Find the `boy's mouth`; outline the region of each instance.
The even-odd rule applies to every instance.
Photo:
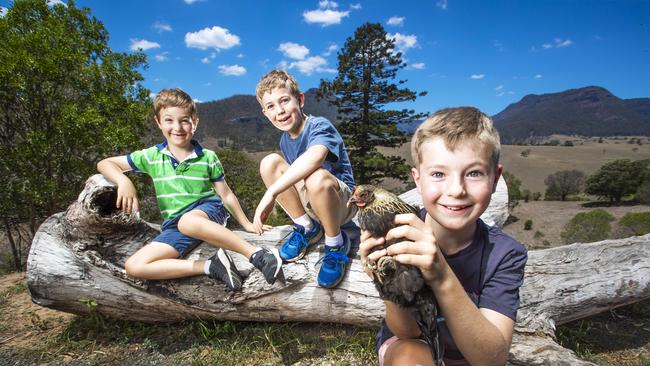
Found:
[[[440,204],[442,207],[450,211],[454,212],[458,212],[462,211],[471,207],[471,205],[456,205],[452,206],[448,205]]]

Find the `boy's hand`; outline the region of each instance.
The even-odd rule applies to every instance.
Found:
[[[385,238],[373,238],[368,231],[362,230],[360,240],[360,245],[358,253],[360,257],[364,272],[370,277],[373,278],[372,272],[368,266],[368,260],[376,262],[382,256],[386,255],[386,249],[382,249],[371,252],[374,247],[381,245],[385,242]]]
[[[406,240],[392,244],[386,250],[386,254],[393,256],[394,259],[401,263],[415,265],[420,269],[426,282],[430,283],[441,281],[445,274],[445,270],[444,259],[436,243],[436,240],[430,227],[429,227],[414,214],[401,214],[395,216],[394,224],[399,225],[388,231],[385,240],[399,239],[402,238]]]
[[[132,182],[128,178],[120,181],[118,185],[116,207],[124,212],[128,214],[139,214],[139,202],[137,197],[136,190]]]
[[[256,226],[253,223],[249,222],[243,225],[242,225],[245,231],[249,232],[250,233],[255,233],[259,235],[260,235],[264,232],[272,229],[273,227],[269,225],[262,225],[261,231],[258,230]]]
[[[253,221],[253,223],[255,226],[255,231],[259,233],[263,231],[264,224],[268,218],[274,206],[275,202],[275,196],[267,190],[266,192],[260,201],[256,209]]]

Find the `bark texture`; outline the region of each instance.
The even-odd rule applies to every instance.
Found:
[[[356,251],[359,241],[353,242],[352,262],[345,279],[337,288],[329,290],[317,287],[315,266],[320,254],[318,250],[312,250],[304,259],[283,266],[284,276],[273,285],[267,284],[259,271],[253,269],[244,257],[233,253],[236,265],[246,277],[242,291],[230,293],[224,285],[205,276],[166,281],[143,281],[128,277],[124,271],[124,261],[135,251],[158,234],[158,226],[138,221],[114,209],[116,188],[99,174],[88,179],[85,189],[66,212],[53,215],[43,223],[34,238],[27,264],[27,281],[34,303],[72,313],[82,314],[91,311],[82,299],[95,300],[99,306],[94,310],[107,317],[154,322],[170,322],[188,319],[221,319],[225,320],[335,322],[368,326],[377,325],[383,316],[384,307],[371,281],[362,270]],[[530,252],[521,294],[521,305],[510,355],[511,365],[586,365],[591,363],[580,360],[569,350],[563,348],[555,342],[555,326],[650,297],[650,235],[583,244],[581,243]],[[279,227],[261,236],[236,232],[254,245],[277,246],[290,231],[290,227]],[[215,251],[214,247],[203,244],[190,254],[189,258],[205,258]],[[507,189],[497,189],[494,202],[507,210]],[[486,219],[501,226],[507,216],[500,212]],[[417,204],[417,192],[408,192],[402,197]],[[357,238],[356,228],[350,227],[348,233]]]

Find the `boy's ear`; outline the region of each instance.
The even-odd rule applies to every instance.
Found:
[[[299,93],[298,97],[300,104],[300,105],[301,110],[304,106],[305,97],[303,93]]]
[[[493,185],[492,193],[494,193],[498,184],[499,179],[502,174],[503,169],[503,165],[502,164],[498,164],[495,170],[495,175]]]
[[[413,167],[411,169],[411,174],[414,181],[416,185],[418,193],[421,195],[420,182],[420,178],[419,171],[417,168]]]

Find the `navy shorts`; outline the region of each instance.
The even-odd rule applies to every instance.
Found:
[[[168,244],[179,253],[179,257],[183,257],[201,243],[202,240],[193,238],[185,235],[178,230],[178,222],[184,214],[192,210],[199,210],[205,212],[210,220],[225,226],[229,215],[222,202],[219,198],[206,198],[197,201],[190,205],[177,216],[173,218],[164,221],[161,226],[162,232],[151,241]]]

